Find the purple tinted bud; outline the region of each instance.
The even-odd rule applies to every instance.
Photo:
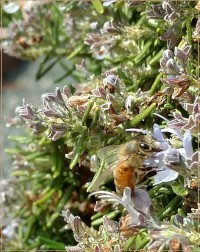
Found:
[[[178,75],[180,71],[179,67],[177,65],[175,60],[173,59],[169,59],[166,64],[167,73],[171,75]]]
[[[68,99],[71,95],[72,96],[71,92],[68,87],[65,86],[63,89],[63,94],[67,96]]]
[[[99,27],[98,22],[94,22],[90,24],[90,28],[93,30],[99,30]]]
[[[185,176],[187,175],[187,168],[183,161],[183,159],[179,152],[176,148],[169,148],[169,149],[165,151],[164,155],[164,159],[163,160],[165,165],[171,169],[179,173],[180,175]]]
[[[191,46],[188,46],[184,48],[185,50],[185,51],[180,49],[177,47],[176,46],[174,52],[177,59],[182,67],[185,68],[187,65],[189,55],[191,48]]]
[[[55,141],[62,137],[66,132],[67,128],[66,129],[66,124],[62,123],[59,124],[53,123],[49,126],[51,130],[51,131],[49,135],[48,134],[48,138],[53,139],[51,140]]]
[[[183,226],[183,217],[180,215],[176,214],[173,219],[175,225],[181,227]]]
[[[175,46],[179,39],[180,39],[181,27],[181,23],[179,22],[177,22],[169,28],[164,34],[160,36],[160,39],[164,41],[167,41],[167,46],[169,49]]]
[[[166,165],[170,167],[173,166],[180,166],[181,164],[181,159],[180,154],[176,148],[170,148],[166,150],[164,154],[164,161]]]
[[[103,217],[103,225],[106,231],[108,231],[110,233],[118,233],[119,231],[119,226],[118,222],[110,220],[106,215],[104,216]]]
[[[172,51],[168,49],[163,52],[163,56],[162,57],[167,59],[174,58],[174,55]]]
[[[151,5],[150,9],[148,10],[146,14],[149,18],[158,19],[163,18],[165,14],[165,11],[163,9],[161,4],[157,4],[159,5]]]

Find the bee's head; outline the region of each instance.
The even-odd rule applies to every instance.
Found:
[[[136,138],[138,142],[138,153],[143,156],[149,156],[147,157],[153,156],[151,155],[155,152],[157,152],[161,151],[161,147],[160,144],[149,135],[139,135],[141,136],[137,136],[137,138]]]
[[[124,145],[124,147],[120,150],[120,154],[124,156],[135,154],[138,154],[144,157],[151,157],[154,152],[158,152],[162,150],[161,149],[159,142],[158,142],[151,137],[153,136],[147,135],[138,135],[132,140]]]
[[[129,142],[124,146],[123,151],[125,155],[130,155],[136,153],[138,153],[138,145],[137,141],[133,140]]]

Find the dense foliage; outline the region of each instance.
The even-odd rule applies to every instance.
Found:
[[[165,1],[107,0],[71,1],[36,1],[3,5],[3,25],[7,32],[2,43],[3,51],[12,56],[28,60],[42,59],[36,75],[36,80],[44,77],[55,65],[59,65],[65,72],[59,79],[53,80],[57,86],[54,91],[42,95],[43,107],[38,107],[25,98],[22,105],[16,109],[16,117],[7,122],[8,126],[22,126],[26,131],[25,136],[11,136],[11,140],[16,142],[16,148],[7,150],[13,156],[13,166],[12,179],[5,182],[3,198],[5,206],[4,217],[13,215],[13,223],[3,227],[3,247],[6,251],[19,249],[28,250],[40,249],[46,251],[64,249],[68,251],[171,251],[199,251],[195,246],[200,246],[200,225],[198,221],[200,217],[199,192],[199,154],[198,149],[199,131],[199,49],[200,23],[198,13],[200,6],[199,1]],[[121,194],[116,192],[112,172],[107,176],[107,169],[117,158],[116,146],[137,138],[138,134],[145,134],[159,144],[159,150],[144,162],[141,173],[153,167],[153,173],[148,173],[141,183],[137,182],[133,188],[126,187]],[[72,78],[72,83],[65,83],[68,76]],[[104,152],[104,157],[101,150],[110,150],[111,154]],[[67,223],[68,230],[64,228],[64,218]],[[102,149],[107,146],[111,148]]]

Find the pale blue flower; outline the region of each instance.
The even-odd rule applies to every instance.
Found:
[[[194,154],[192,146],[192,139],[191,134],[188,130],[183,136],[178,129],[174,129],[166,128],[162,130],[161,130],[159,126],[155,124],[154,127],[154,134],[155,138],[159,141],[163,149],[164,150],[160,152],[156,154],[155,153],[155,158],[154,162],[156,162],[157,163],[158,171],[156,175],[154,177],[154,185],[159,184],[165,182],[169,182],[175,180],[179,175],[185,176],[189,174],[190,174],[190,166],[189,162],[192,158],[193,154]],[[175,134],[183,143],[183,148],[176,149],[169,144],[162,134],[162,132],[169,132]]]
[[[3,8],[2,8],[4,12],[9,13],[7,14],[12,14],[17,12],[20,8],[19,4],[18,4],[14,2],[8,2],[10,3],[3,4]]]
[[[114,3],[118,0],[103,0],[103,6],[107,6],[106,7],[112,4],[113,3]]]
[[[131,218],[131,226],[140,227],[154,226],[154,227],[158,225],[152,216],[153,214],[153,206],[150,198],[147,192],[143,189],[135,189],[134,192],[128,187],[127,186],[124,190],[123,195],[122,197],[108,191],[97,191],[91,194],[96,196],[100,199],[103,199],[109,202],[114,202],[123,205],[123,206],[127,211]]]

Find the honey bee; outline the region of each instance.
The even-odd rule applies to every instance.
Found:
[[[134,191],[135,186],[143,182],[149,173],[155,169],[148,167],[144,167],[144,160],[149,157],[152,157],[153,153],[161,150],[158,142],[148,135],[138,135],[132,140],[126,143],[119,145],[114,145],[105,147],[98,151],[97,156],[100,161],[103,160],[103,164],[99,169],[94,177],[93,181],[91,183],[88,188],[88,191],[97,190],[101,184],[102,184],[107,180],[110,175],[114,177],[114,181],[117,191],[123,194],[125,187],[129,187]]]

